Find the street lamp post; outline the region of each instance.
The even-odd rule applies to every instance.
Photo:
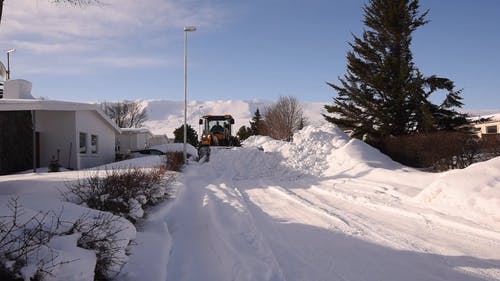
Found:
[[[200,105],[199,108],[198,119],[201,119],[203,105]],[[201,140],[201,125],[199,122],[199,126],[198,135],[200,138],[200,142]]]
[[[7,72],[7,79],[5,80],[9,80],[10,78],[10,53],[15,52],[16,49],[14,48],[7,51],[7,69],[6,74]]]
[[[184,164],[187,164],[187,153],[186,149],[187,141],[187,36],[188,32],[192,32],[196,31],[196,27],[194,26],[185,26],[184,29],[184,125],[183,152],[183,156]]]

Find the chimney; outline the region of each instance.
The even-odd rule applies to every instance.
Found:
[[[33,99],[35,98],[31,95],[32,83],[29,81],[21,79],[15,79],[11,80],[8,80],[4,82],[4,89],[3,98],[6,99]]]

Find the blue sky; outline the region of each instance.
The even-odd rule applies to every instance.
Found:
[[[242,1],[220,0],[101,0],[104,4],[97,7],[78,8],[53,4],[48,0],[5,0],[4,13],[0,29],[1,60],[6,63],[5,51],[11,48],[18,49],[11,56],[12,77],[33,81],[33,95],[55,99],[78,101],[94,101],[136,99],[160,99],[183,100],[183,25],[197,25],[199,30],[188,35],[189,98],[198,100],[257,99],[273,100],[282,95],[293,95],[301,100],[330,102],[336,94],[324,81],[337,82],[337,78],[346,72],[346,56],[353,34],[362,35],[363,0],[262,0]],[[500,1],[494,0],[471,1],[467,0],[421,0],[422,9],[431,9],[428,18],[432,21],[414,33],[413,48],[415,63],[425,75],[437,74],[454,80],[457,87],[462,89],[466,109],[500,109],[500,91],[498,85],[500,69]]]

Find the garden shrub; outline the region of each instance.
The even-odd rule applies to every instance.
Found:
[[[381,151],[399,163],[412,167],[428,169],[432,171],[444,171],[449,169],[464,168],[477,161],[480,152],[478,139],[476,135],[458,132],[435,132],[433,133],[423,133],[405,136],[392,137],[386,137],[377,145]]]
[[[66,190],[62,193],[66,199],[77,204],[84,204],[90,208],[109,212],[126,218],[134,222],[143,216],[143,211],[142,207],[155,204],[169,197],[168,188],[169,184],[174,178],[173,174],[167,172],[165,168],[141,169],[124,169],[126,170],[115,169],[106,171],[104,175],[97,173],[66,184]]]

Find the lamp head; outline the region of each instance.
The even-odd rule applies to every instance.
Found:
[[[184,32],[192,32],[197,30],[196,26],[185,26],[184,28]]]

